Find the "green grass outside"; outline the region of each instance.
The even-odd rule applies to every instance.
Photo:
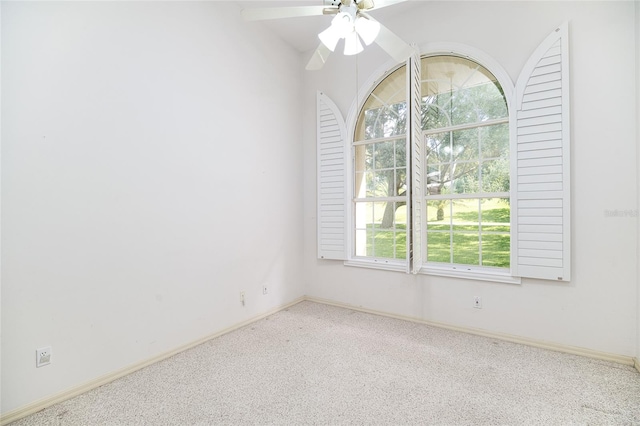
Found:
[[[482,227],[478,223],[478,200],[456,200],[451,207],[449,200],[443,204],[444,215],[438,221],[437,214],[437,203],[430,201],[427,208],[427,261],[508,268],[510,264],[510,244],[509,205],[506,201],[498,199],[482,200],[480,208],[482,213]],[[367,224],[367,256],[401,259],[406,259],[406,225],[397,223],[393,229],[381,229],[379,224]],[[396,212],[396,221],[404,220],[403,211]]]

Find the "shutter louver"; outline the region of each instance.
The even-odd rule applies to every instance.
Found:
[[[568,30],[566,22],[546,39],[532,56],[519,77],[515,93],[516,107],[514,128],[517,149],[514,154],[516,174],[512,178],[513,189],[516,196],[511,202],[516,215],[514,257],[515,263],[514,274],[523,277],[570,281],[570,171],[569,150],[570,146],[569,107]]]
[[[343,119],[336,105],[322,92],[318,92],[317,97],[317,165],[318,169],[317,190],[318,213],[317,218],[317,235],[318,257],[322,259],[329,259],[346,260],[346,226],[347,220],[346,197],[346,160],[345,149],[346,127]]]
[[[422,126],[421,111],[422,107],[421,86],[421,60],[419,52],[417,48],[407,61],[408,76],[409,104],[408,116],[410,121],[408,126],[411,157],[410,163],[411,179],[411,209],[407,210],[411,212],[412,228],[411,253],[411,272],[416,275],[422,267],[423,261],[422,238],[422,230],[424,198],[422,182]]]

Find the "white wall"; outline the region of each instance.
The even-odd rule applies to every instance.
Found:
[[[257,24],[241,22],[238,5],[218,2],[70,2],[62,3],[2,2],[2,412],[6,412],[170,350],[239,323],[302,296],[301,129],[301,66],[299,54]],[[35,348],[52,345],[53,365],[35,369]],[[239,291],[246,291],[246,308],[239,303]],[[269,295],[262,296],[262,283],[269,284]]]
[[[321,90],[334,100],[346,116],[359,87],[388,57],[376,47],[367,50],[357,57],[332,56],[323,71],[305,76],[304,158],[305,182],[305,273],[308,295],[375,310],[459,326],[476,328],[631,357],[636,353],[638,264],[637,221],[632,217],[605,217],[605,210],[632,210],[638,207],[636,127],[637,112],[633,98],[637,47],[634,32],[634,2],[467,2],[426,2],[417,9],[403,15],[400,5],[395,19],[386,21],[389,27],[404,39],[419,45],[431,42],[457,42],[482,50],[502,65],[514,81],[537,46],[563,21],[569,21],[571,60],[572,130],[572,222],[573,278],[570,283],[523,280],[522,286],[429,276],[413,276],[344,266],[341,262],[316,260],[315,139],[315,91]],[[483,296],[483,310],[471,308],[473,295]]]
[[[636,135],[636,146],[640,147],[640,119],[637,118],[640,117],[640,3],[635,2],[635,25],[636,47]],[[640,261],[638,261],[637,284],[637,344],[636,361],[640,366]],[[640,148],[638,148],[637,153],[636,173],[637,175],[638,189],[637,208],[640,209]],[[640,214],[637,219],[638,232],[637,245],[638,254],[640,251]]]

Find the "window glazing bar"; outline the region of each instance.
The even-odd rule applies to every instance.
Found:
[[[426,199],[431,200],[437,200],[460,199],[472,199],[495,198],[509,198],[510,194],[507,192],[496,192],[494,193],[471,193],[467,194],[463,193],[459,194],[449,194],[429,195],[425,196]]]
[[[404,140],[407,136],[403,134],[404,135],[397,135],[386,137],[357,141],[353,142],[354,147],[355,146],[359,145],[363,145],[375,143],[393,141],[400,140]]]
[[[461,130],[465,130],[474,128],[485,127],[500,124],[508,123],[509,121],[508,117],[502,118],[489,120],[482,122],[477,122],[471,123],[452,126],[442,127],[435,129],[423,130],[423,134],[426,135],[437,134],[447,132],[451,132]]]

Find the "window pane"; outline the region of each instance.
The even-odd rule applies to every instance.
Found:
[[[442,193],[442,189],[444,180],[444,175],[448,167],[448,163],[446,166],[441,164],[437,164],[433,165],[427,165],[427,174],[425,190],[425,195],[437,195]]]
[[[368,109],[364,110],[364,128],[360,128],[360,122],[356,134],[358,135],[357,140],[368,140],[405,134],[406,126],[406,102],[402,102],[383,106],[373,109]],[[362,133],[364,130],[364,136]]]
[[[482,234],[482,266],[499,267],[510,267],[510,235],[490,234]]]
[[[482,131],[479,127],[474,129],[470,129],[453,132],[451,155],[452,161],[456,162],[465,161],[477,161],[479,157],[479,143]]]
[[[374,169],[384,169],[393,168],[395,165],[395,151],[394,149],[395,145],[395,141],[388,141],[374,144]]]
[[[363,198],[366,194],[366,183],[365,174],[361,172],[356,172],[355,174],[354,191],[354,196],[357,198]]]
[[[365,202],[359,202],[355,204],[355,209],[356,229],[364,229],[369,224],[373,222],[373,203]]]
[[[379,228],[384,229],[390,229],[395,227],[395,211],[397,204],[393,202],[382,202],[376,203],[377,209],[377,213],[375,222]]]
[[[510,204],[508,198],[501,199],[497,198],[491,199],[483,199],[481,203],[482,227],[482,265],[493,267],[510,267]]]
[[[436,97],[432,95],[432,96],[423,97],[422,107],[423,121],[423,129],[437,129],[451,126],[451,120],[448,112],[439,106],[436,102]]]
[[[394,195],[401,196],[406,194],[407,185],[406,184],[407,177],[406,173],[407,174],[405,169],[398,169],[400,170],[396,170],[396,190]]]
[[[477,160],[476,162],[467,162],[457,163],[450,169],[454,171],[453,181],[449,184],[444,187],[449,188],[451,193],[464,194],[478,193],[480,188],[479,179],[479,168]]]
[[[378,176],[373,172],[368,172],[364,173],[358,172],[360,173],[356,173],[355,194],[357,198],[372,197],[376,196],[379,190],[378,188],[383,186],[379,183]]]
[[[451,132],[443,132],[445,133],[430,134],[425,137],[426,144],[425,149],[425,156],[427,164],[448,163],[451,159],[450,155],[451,153]]]
[[[479,199],[470,199],[466,200],[462,199],[458,199],[453,201],[452,227],[453,231],[467,231],[478,232],[479,228]]]
[[[372,145],[359,145],[355,147],[355,153],[354,151],[355,159],[354,170],[357,172],[367,170],[367,166],[368,164],[370,169],[372,153]]]
[[[406,231],[397,231],[395,237],[395,247],[396,251],[395,254],[395,258],[400,259],[406,259]]]
[[[483,232],[497,232],[510,233],[510,206],[509,199],[505,198],[505,199],[494,198],[492,199],[483,199],[481,203],[482,227]]]
[[[381,170],[374,173],[374,181],[372,191],[366,195],[372,197],[389,197],[395,195],[396,190],[395,179],[393,170]]]
[[[368,229],[356,230],[355,248],[355,252],[356,256],[372,256],[373,238],[373,228]]]
[[[451,262],[451,257],[450,232],[427,232],[427,261],[449,263]]]
[[[453,201],[452,208],[452,215],[453,245],[452,249],[453,255],[453,263],[475,265],[479,265],[479,233],[480,229],[479,222],[479,199],[458,199]]]
[[[509,132],[508,123],[479,128],[481,131],[481,146],[482,156],[484,159],[493,158],[503,158],[508,161],[509,157]]]
[[[396,228],[401,229],[406,229],[407,215],[406,202],[396,202],[395,219],[395,224]]]
[[[446,166],[442,184],[444,190],[440,193],[476,193],[479,189],[479,129],[470,129],[455,132],[451,132],[452,137],[451,141],[450,158],[452,164]]]
[[[451,202],[448,200],[431,200],[426,202],[427,208],[427,261],[451,263]]]
[[[393,203],[379,202],[358,202],[356,205],[356,227],[359,229],[371,228],[374,224],[378,227],[383,226],[388,228],[393,226],[393,212],[391,210],[391,215],[389,218],[388,213],[393,207]],[[385,214],[387,214],[387,222],[384,221]]]
[[[396,159],[396,167],[401,168],[406,167],[406,139],[400,139],[395,141]]]
[[[481,172],[482,188],[482,192],[509,192],[510,188],[510,167],[508,159],[500,158],[501,159],[485,161],[482,164]]]
[[[373,251],[374,235],[375,231],[374,226],[374,218],[379,208],[376,203],[366,202],[357,202],[355,205],[355,219],[356,225],[355,240],[355,253],[359,256],[369,256],[373,255]]]
[[[373,256],[377,257],[390,258],[394,258],[395,244],[395,235],[394,231],[388,231],[376,229],[374,236]]]
[[[406,259],[406,240],[407,220],[407,216],[406,203],[402,202],[403,203],[396,203],[395,219],[396,235],[396,259]]]
[[[479,235],[476,233],[469,233],[453,232],[453,263],[469,265],[479,265]]]
[[[433,230],[446,231],[450,231],[450,201],[446,200],[434,200],[432,201],[427,201],[427,228],[429,231]]]
[[[355,147],[354,153],[355,155],[354,167],[355,171],[354,194],[355,198],[365,198],[373,186],[373,176],[369,173],[364,173],[364,171],[371,170],[373,159],[373,145],[360,145]]]

